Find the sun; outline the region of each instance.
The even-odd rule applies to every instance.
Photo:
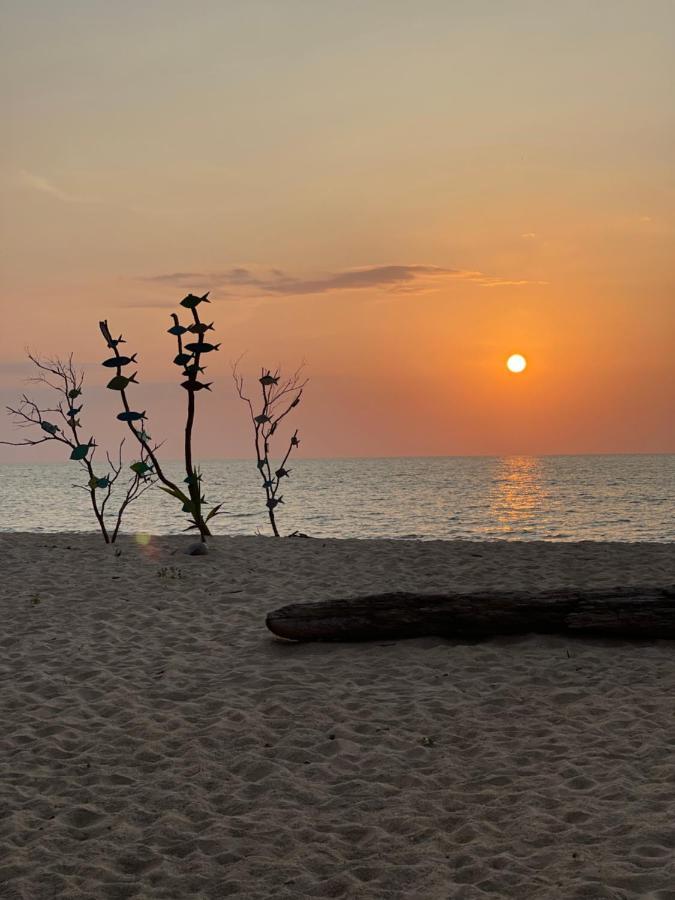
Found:
[[[513,354],[506,360],[506,366],[511,373],[518,374],[523,372],[527,366],[527,361],[523,355],[519,354]]]

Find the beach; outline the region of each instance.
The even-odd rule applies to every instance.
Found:
[[[265,537],[215,537],[205,558],[184,555],[190,537],[124,538],[111,548],[97,534],[0,534],[1,566],[0,896],[5,900],[173,898],[339,898],[439,900],[644,898],[670,900],[675,897],[675,642],[639,642],[532,635],[467,642],[437,638],[345,644],[298,644],[275,639],[265,627],[265,613],[285,604],[393,590],[430,591],[675,584],[675,544],[274,539]]]

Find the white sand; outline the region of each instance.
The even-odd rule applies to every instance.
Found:
[[[264,626],[264,612],[288,602],[398,589],[675,583],[675,545],[418,543],[218,538],[207,558],[188,558],[179,552],[186,539],[158,538],[144,549],[125,539],[119,558],[95,536],[7,535],[0,535],[1,594],[0,897],[4,900],[160,898],[411,898],[415,900],[499,898],[675,898],[675,642],[634,643],[530,636],[469,645],[438,639],[344,645],[302,645],[275,641]]]

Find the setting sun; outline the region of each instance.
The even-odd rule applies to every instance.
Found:
[[[509,371],[513,373],[522,373],[525,369],[527,365],[527,360],[520,354],[513,354],[507,359],[506,365]]]

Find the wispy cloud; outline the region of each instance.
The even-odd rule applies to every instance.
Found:
[[[63,189],[49,179],[41,175],[23,170],[13,176],[15,185],[18,181],[19,186],[48,196],[65,204],[95,207],[154,217],[159,216],[173,215],[175,211],[164,209],[156,209],[94,196],[85,196],[73,193]]]
[[[22,170],[19,174],[20,183],[24,186],[48,195],[65,203],[74,204],[84,204],[99,203],[97,199],[84,197],[73,194],[63,190],[47,179],[39,175]]]
[[[487,288],[540,284],[547,282],[508,278],[476,271],[417,264],[397,264],[365,267],[340,271],[313,277],[296,277],[274,268],[257,273],[248,268],[236,267],[228,270],[208,273],[177,272],[146,277],[144,281],[174,285],[187,290],[207,289],[218,290],[245,290],[247,294],[294,296],[323,294],[331,292],[366,289],[381,289],[393,292],[420,292],[441,287],[445,284],[455,281],[472,283]]]

